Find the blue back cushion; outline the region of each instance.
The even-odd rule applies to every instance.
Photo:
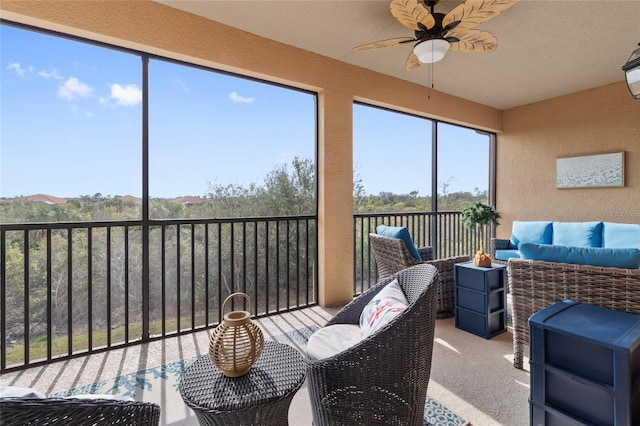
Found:
[[[583,247],[601,247],[602,237],[602,222],[553,222],[553,235],[552,244],[557,245]]]
[[[422,260],[418,252],[407,228],[405,227],[395,227],[384,225],[379,225],[376,229],[377,234],[387,237],[400,239],[404,240],[405,243],[411,255],[418,260]]]
[[[625,224],[621,223],[603,222],[602,247],[611,248],[635,248],[640,249],[640,224]]]
[[[552,245],[546,245],[527,243],[522,243],[519,248],[523,258],[527,259],[575,264],[632,269],[640,269],[640,250],[636,249],[621,249],[590,247],[583,247]]]
[[[510,248],[518,248],[520,243],[552,244],[552,221],[514,221],[512,225],[512,233],[510,241]]]

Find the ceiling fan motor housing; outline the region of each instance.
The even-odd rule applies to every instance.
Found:
[[[415,31],[415,37],[418,42],[435,39],[442,39],[451,42],[456,42],[460,40],[455,37],[445,37],[446,33],[458,25],[459,21],[454,22],[448,25],[446,29],[441,25],[446,14],[440,13],[431,13],[436,23],[430,28],[426,28],[426,26],[420,22],[417,23],[419,29]]]

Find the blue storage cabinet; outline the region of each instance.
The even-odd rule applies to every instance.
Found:
[[[455,296],[455,327],[488,339],[506,330],[506,297],[505,266],[500,264],[494,264],[490,267],[475,267],[472,262],[454,264]]]
[[[531,316],[529,320],[530,332],[530,378],[531,384],[530,405],[531,425],[542,425],[561,426],[568,425],[629,426],[640,425],[640,316],[567,300],[550,306]]]

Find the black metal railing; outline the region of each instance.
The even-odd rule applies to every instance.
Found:
[[[0,371],[28,367],[62,359],[212,327],[222,321],[222,303],[227,296],[239,290],[251,296],[252,306],[237,305],[259,317],[317,304],[317,222],[314,216],[283,217],[228,219],[204,219],[25,224],[1,224],[0,230]]]
[[[241,306],[259,317],[317,304],[317,219],[313,216],[264,218],[211,219],[9,224],[0,224],[0,372],[22,368],[217,326],[222,320],[222,304],[227,296],[238,291],[247,293],[253,302],[251,307]],[[354,214],[354,296],[378,281],[375,262],[367,237],[380,224],[407,226],[417,247],[432,246],[437,258],[473,253],[479,236],[461,225],[461,212]]]
[[[472,255],[478,246],[479,240],[479,232],[466,228],[462,223],[462,213],[458,211],[442,212],[380,213],[354,215],[354,295],[362,292],[377,282],[377,271],[373,252],[369,244],[368,233],[376,233],[376,227],[381,224],[393,226],[407,226],[417,248],[428,246],[433,247],[435,258],[443,258],[462,255]],[[484,235],[490,235],[487,231]]]

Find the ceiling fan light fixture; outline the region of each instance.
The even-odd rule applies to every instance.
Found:
[[[413,52],[421,63],[432,63],[437,62],[443,59],[451,44],[446,40],[442,38],[433,38],[418,43],[413,47]]]
[[[632,96],[636,99],[640,99],[640,46],[632,53],[628,61],[622,66],[622,70],[625,71],[625,75],[628,88]]]

